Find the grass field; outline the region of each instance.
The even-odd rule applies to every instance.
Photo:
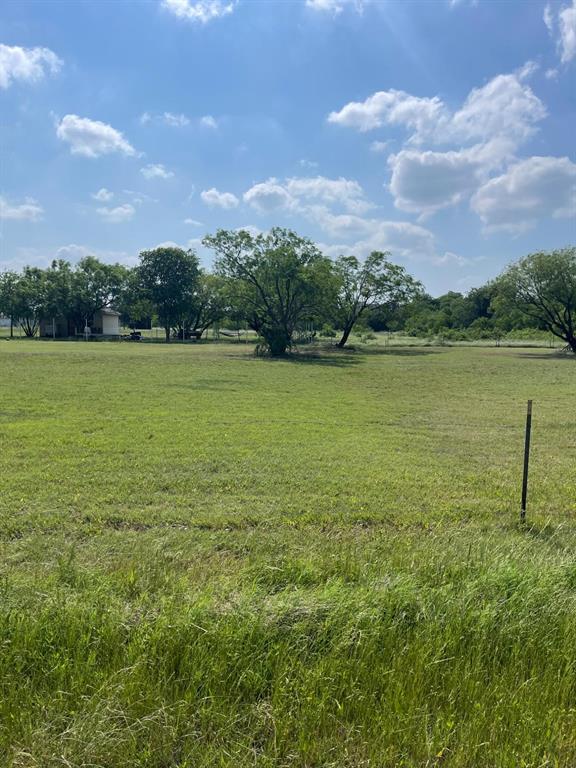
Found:
[[[9,768],[95,767],[108,768],[384,768],[393,767],[539,768],[576,766],[576,360],[544,350],[374,346],[347,353],[324,352],[278,361],[255,358],[249,345],[165,345],[10,341],[0,343],[0,764]],[[528,526],[517,525],[526,399],[535,401]]]

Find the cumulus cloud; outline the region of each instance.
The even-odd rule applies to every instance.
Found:
[[[558,52],[562,63],[567,64],[576,58],[576,0],[572,0],[572,3],[562,8],[554,7],[550,2],[545,6],[543,18],[550,34],[555,39]]]
[[[131,220],[135,212],[134,206],[130,204],[124,204],[113,208],[106,207],[106,206],[96,209],[96,212],[101,216],[103,220],[109,223],[122,223]]]
[[[140,169],[141,174],[147,179],[156,179],[154,178],[167,179],[173,177],[174,175],[173,171],[169,171],[161,164],[149,164],[144,167]]]
[[[395,257],[404,260],[433,262],[437,257],[435,251],[435,239],[433,233],[424,227],[407,222],[389,221],[373,219],[366,222],[369,228],[365,235],[355,242],[346,244],[322,244],[322,248],[327,255],[334,257],[338,255],[355,255],[359,257],[364,257],[374,250],[391,251]]]
[[[11,46],[0,44],[0,88],[7,89],[14,81],[31,82],[36,82],[44,78],[46,74],[54,74],[59,71],[63,62],[51,49],[41,47],[29,48],[23,48],[19,46]]]
[[[392,172],[390,184],[390,191],[394,197],[396,207],[402,210],[423,214],[430,214],[443,208],[457,204],[471,195],[488,176],[489,171],[501,166],[504,160],[511,155],[512,144],[506,141],[497,139],[491,142],[456,151],[438,152],[434,151],[404,150],[387,158]]]
[[[420,97],[399,90],[378,91],[362,102],[350,102],[340,109],[329,114],[328,122],[353,128],[363,132],[387,126],[399,126],[411,131],[409,143],[420,144],[427,140],[436,144],[487,140],[502,136],[520,143],[534,133],[535,125],[546,116],[546,109],[525,81],[535,67],[530,63],[516,73],[496,76],[484,86],[471,91],[460,109],[452,112],[438,96]]]
[[[204,203],[210,206],[219,207],[225,209],[230,209],[238,207],[239,202],[238,198],[233,194],[228,192],[220,192],[215,188],[210,188],[212,189],[202,191],[200,196]]]
[[[10,220],[35,222],[41,220],[44,210],[33,198],[26,198],[24,202],[20,204],[12,204],[4,197],[0,195],[0,220]]]
[[[543,157],[532,157],[514,164],[503,174],[486,182],[475,194],[471,202],[471,207],[481,218],[488,232],[501,231],[517,234],[532,228],[538,219],[547,216],[560,218],[576,216],[576,165],[567,158]]]
[[[363,189],[357,181],[343,178],[331,179],[321,176],[314,177],[294,177],[280,181],[274,177],[254,185],[244,193],[243,200],[260,212],[265,213],[280,209],[290,210],[295,212],[306,213],[313,205],[335,205],[343,207],[346,211],[360,213],[367,211],[373,206],[365,199]]]
[[[100,202],[108,202],[113,199],[114,193],[105,188],[102,188],[92,195],[93,199],[94,199]]]
[[[56,131],[58,138],[70,145],[71,153],[80,155],[85,157],[96,158],[100,156],[117,152],[129,156],[136,156],[136,151],[124,137],[122,133],[106,123],[85,118],[72,114],[67,114],[57,126]]]
[[[234,11],[238,0],[162,0],[162,7],[178,18],[187,21],[203,24],[230,14]]]

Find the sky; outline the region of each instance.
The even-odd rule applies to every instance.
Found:
[[[0,270],[47,265],[56,257],[74,262],[90,253],[108,262],[137,263],[139,251],[167,243],[195,249],[207,268],[212,256],[201,244],[202,237],[220,228],[265,231],[272,226],[288,227],[314,240],[327,255],[354,254],[361,258],[373,250],[387,251],[436,296],[449,290],[466,291],[496,276],[510,262],[526,254],[576,244],[576,1],[506,0],[113,0],[5,0],[0,10]]]

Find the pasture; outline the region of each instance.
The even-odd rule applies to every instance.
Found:
[[[282,360],[256,359],[249,344],[172,345],[14,341],[0,345],[0,763],[10,768],[128,768],[426,768],[538,768],[576,765],[576,360],[542,349],[369,347],[350,352],[323,351]],[[534,427],[527,527],[518,524],[526,399],[534,398]]]

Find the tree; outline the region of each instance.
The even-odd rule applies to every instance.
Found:
[[[227,302],[225,290],[226,286],[225,281],[219,276],[200,271],[198,279],[197,287],[191,302],[183,318],[180,331],[184,334],[188,332],[202,334],[224,316]]]
[[[272,356],[282,356],[292,344],[294,333],[299,324],[321,316],[334,285],[332,265],[311,241],[283,228],[274,228],[268,233],[254,236],[245,230],[235,231],[219,230],[215,235],[205,237],[202,243],[216,251],[216,272],[228,280],[232,309],[241,312],[250,326],[263,338]]]
[[[16,311],[17,295],[17,287],[21,277],[15,271],[6,271],[0,274],[0,313],[10,319],[10,337],[13,338],[13,325],[17,315]]]
[[[420,292],[420,285],[403,268],[388,261],[389,253],[373,251],[362,264],[355,256],[341,256],[336,260],[335,269],[339,282],[339,290],[337,296],[337,319],[343,332],[337,346],[344,347],[354,326],[367,309],[375,306],[404,304]]]
[[[91,256],[87,256],[80,261],[72,274],[70,301],[67,311],[68,316],[79,326],[92,317],[97,311],[113,305],[120,297],[128,272],[127,268],[119,264],[106,264]]]
[[[198,259],[193,250],[186,251],[177,247],[160,247],[153,250],[143,251],[140,255],[140,263],[137,267],[140,283],[156,312],[165,332],[166,342],[170,341],[171,329],[180,324],[192,302],[198,284],[199,272]]]
[[[14,311],[26,336],[31,337],[35,336],[44,313],[46,281],[44,270],[37,267],[30,267],[26,266],[16,286]]]
[[[576,355],[576,246],[548,252],[538,252],[527,256],[511,266],[504,272],[499,281],[503,291],[516,303],[519,309],[568,345]]]

